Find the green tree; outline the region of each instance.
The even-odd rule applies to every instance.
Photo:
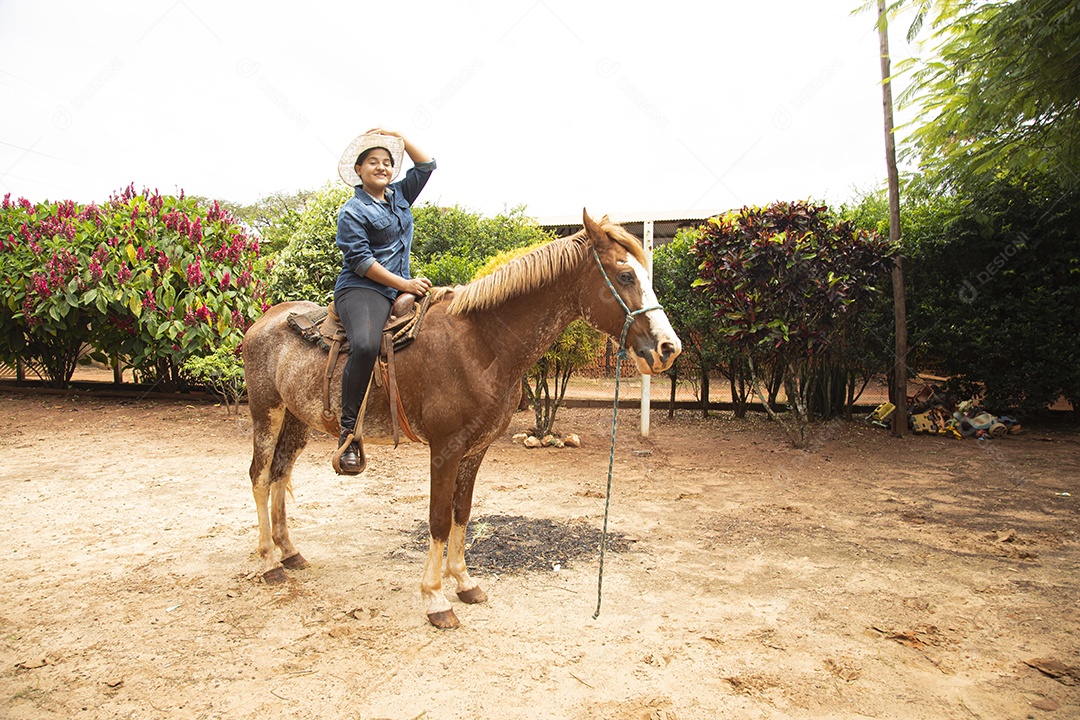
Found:
[[[414,274],[427,277],[436,285],[453,285],[467,283],[489,259],[501,252],[551,239],[551,236],[526,215],[524,206],[519,206],[492,217],[485,217],[457,206],[443,207],[426,204],[414,209],[415,233],[413,248]]]
[[[1080,329],[1074,308],[1080,301],[1080,198],[1077,188],[1065,188],[1050,178],[1029,177],[1026,181],[1002,178],[984,185],[967,184],[963,197],[924,192],[908,194],[903,211],[903,251],[908,261],[909,317],[912,341],[909,363],[917,370],[949,378],[946,387],[962,397],[979,397],[994,412],[1032,417],[1063,396],[1080,408],[1080,360],[1074,343]],[[887,222],[880,197],[870,197],[845,213],[863,227],[878,228]]]
[[[423,203],[414,207],[414,233],[411,266],[412,275],[427,277],[436,285],[453,285],[466,283],[484,262],[497,252],[551,237],[524,214],[524,208],[515,208],[508,213],[489,218],[455,207],[444,208]],[[351,190],[339,184],[329,184],[311,197],[284,249],[276,256],[269,282],[270,292],[276,301],[304,299],[326,304],[332,300],[334,284],[341,269],[341,255],[335,244],[337,213],[351,194]]]
[[[951,377],[954,388],[963,393],[982,393],[994,407],[1032,413],[1054,400],[1058,391],[1072,398],[1071,379],[1078,373],[1069,347],[1058,343],[1062,337],[1072,337],[1064,298],[1072,298],[1070,262],[1075,255],[1075,235],[1057,221],[1073,215],[1079,176],[1074,170],[1080,163],[1080,58],[1073,39],[1080,35],[1080,7],[1070,0],[903,0],[892,4],[889,11],[915,10],[909,38],[928,35],[927,55],[897,66],[912,79],[901,103],[918,112],[904,150],[923,170],[908,185],[918,196],[904,206],[919,216],[903,220],[905,251],[919,267],[909,284],[913,301],[911,325],[917,341],[910,358]]]
[[[329,183],[309,198],[288,240],[275,257],[268,281],[268,290],[274,302],[297,300],[307,300],[326,305],[333,299],[333,288],[342,266],[342,256],[335,243],[338,211],[354,192],[340,183]]]
[[[980,177],[986,178],[1002,172],[1023,175],[1030,172],[1054,176],[1065,184],[1077,184],[1076,168],[1080,166],[1080,59],[1076,46],[1080,31],[1080,8],[1074,0],[941,0],[933,3],[923,0],[894,5],[916,8],[915,33],[925,26],[923,19],[930,18],[930,55],[906,64],[901,71],[911,71],[912,83],[902,102],[919,110],[908,144],[931,182],[956,188]]]
[[[1075,309],[1080,302],[1080,193],[1075,186],[1067,190],[1047,179],[1022,181],[1001,179],[971,192],[966,201],[927,199],[917,247],[912,250],[918,269],[912,279],[912,291],[918,301],[912,323],[919,333],[918,360],[950,379],[950,386],[963,396],[983,396],[985,404],[996,413],[1036,414],[1064,396],[1080,407],[1080,353],[1076,346],[1080,323]]]
[[[714,309],[701,288],[693,285],[698,278],[698,261],[694,253],[694,247],[701,234],[698,228],[681,228],[672,241],[657,248],[653,256],[653,275],[654,289],[672,324],[674,330],[683,343],[683,351],[670,371],[673,386],[680,375],[688,376],[699,384],[703,415],[708,415],[709,373],[715,369],[722,368],[732,384],[737,417],[745,416],[747,395],[745,383],[740,383],[746,377],[741,374],[745,361],[730,343],[725,342],[713,317]]]

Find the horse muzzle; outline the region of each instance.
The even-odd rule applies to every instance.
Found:
[[[657,340],[654,345],[642,347],[636,347],[631,350],[638,369],[643,375],[649,375],[661,373],[669,369],[682,350],[681,343],[675,335],[670,337]]]

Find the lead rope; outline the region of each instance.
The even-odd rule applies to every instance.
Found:
[[[600,613],[602,598],[602,586],[604,563],[607,542],[608,522],[610,505],[616,437],[621,367],[622,363],[626,357],[625,351],[621,349],[617,355],[616,382],[614,397],[614,402],[610,452],[603,526],[601,539],[597,591],[597,605],[592,619],[597,619]]]
[[[621,365],[627,357],[625,341],[629,328],[637,316],[655,309],[663,309],[659,304],[647,307],[643,307],[636,311],[631,311],[613,286],[604,269],[597,252],[593,247],[593,254],[602,276],[609,289],[626,314],[626,319],[620,335],[616,369],[616,384],[615,388],[610,452],[603,526],[601,541],[597,588],[597,605],[592,619],[597,619],[601,611],[603,571],[606,549],[613,471],[621,374]]]

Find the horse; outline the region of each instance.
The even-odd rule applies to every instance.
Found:
[[[605,217],[596,222],[583,210],[584,227],[572,236],[550,241],[481,278],[454,288],[435,288],[422,329],[412,343],[395,353],[400,406],[414,435],[430,446],[429,548],[421,583],[421,596],[429,622],[438,628],[457,628],[460,623],[442,588],[444,550],[446,554],[445,576],[455,579],[457,596],[463,603],[483,603],[488,597],[467,570],[464,553],[466,527],[470,517],[475,478],[489,446],[505,432],[521,398],[522,378],[572,321],[580,317],[619,341],[643,375],[666,371],[681,351],[681,343],[653,292],[639,239]],[[288,314],[318,309],[314,303],[299,301],[275,305],[247,330],[242,344],[250,416],[253,429],[253,456],[249,471],[259,522],[258,548],[265,583],[283,583],[286,571],[308,566],[291,541],[286,522],[286,492],[291,489],[291,469],[310,436],[309,428],[330,432],[323,420],[322,386],[327,354],[288,326]],[[394,428],[386,392],[372,390],[366,398],[362,430],[365,442],[392,442]],[[344,358],[339,359],[330,387],[340,387]],[[331,393],[333,415],[340,414],[340,393]]]

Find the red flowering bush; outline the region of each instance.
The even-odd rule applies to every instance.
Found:
[[[16,202],[5,196],[0,212],[0,360],[22,358],[56,386],[68,383],[82,347],[88,344],[101,356],[124,358],[143,378],[174,390],[181,381],[179,369],[189,356],[207,354],[226,341],[237,343],[246,329],[267,307],[258,239],[215,202],[202,208],[195,199],[135,191],[132,185],[102,205],[80,206],[71,201],[34,204],[23,198]]]

